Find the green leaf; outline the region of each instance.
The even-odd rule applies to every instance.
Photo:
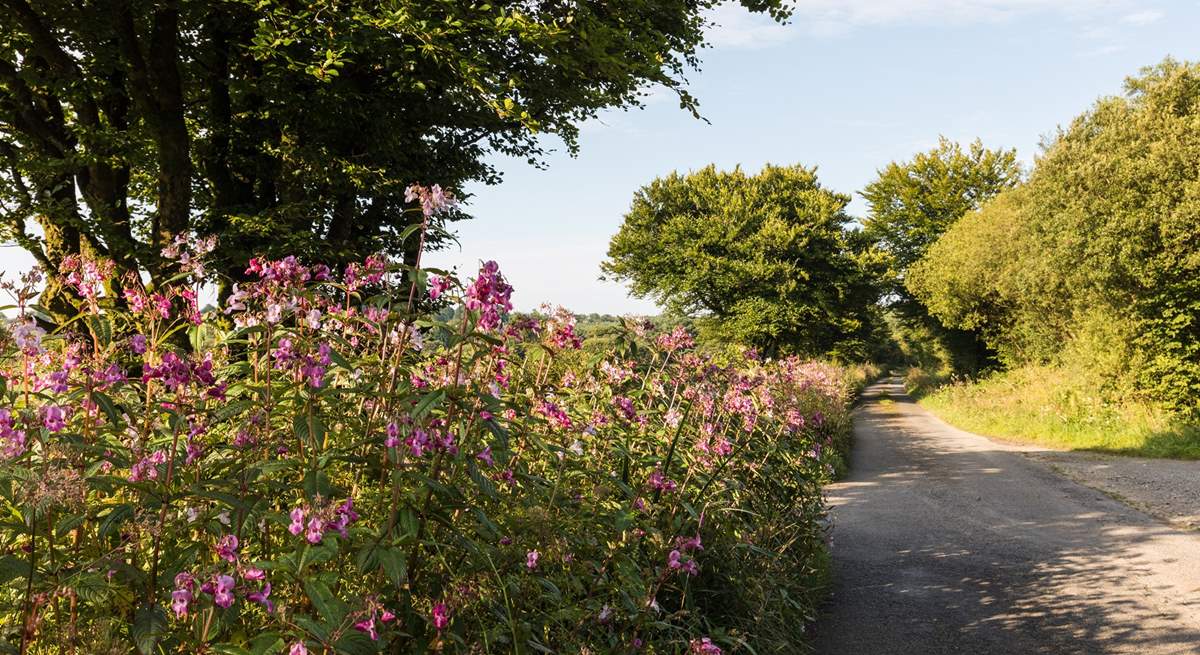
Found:
[[[142,605],[136,610],[134,620],[130,628],[131,634],[139,653],[143,655],[153,655],[161,635],[167,630],[167,619],[165,613],[161,608],[151,605]]]

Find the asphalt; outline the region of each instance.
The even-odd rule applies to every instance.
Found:
[[[1200,534],[1179,530],[1055,472],[1046,464],[1022,455],[1021,449],[950,427],[912,402],[896,379],[870,386],[855,414],[855,450],[849,477],[827,489],[832,524],[833,584],[830,600],[813,628],[815,651],[823,655],[862,655],[968,653],[973,655],[1039,653],[1068,654],[1137,653],[1141,655],[1200,653]]]

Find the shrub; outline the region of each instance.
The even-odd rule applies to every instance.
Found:
[[[176,286],[146,290],[136,277],[108,281],[103,262],[76,260],[65,278],[86,301],[86,312],[50,335],[35,321],[37,274],[7,284],[19,316],[9,325],[0,414],[0,493],[7,511],[0,532],[0,649],[22,653],[193,652],[228,653],[521,652],[719,652],[719,648],[790,652],[813,608],[823,562],[820,489],[848,436],[847,390],[836,367],[790,359],[720,365],[694,349],[684,329],[656,333],[627,322],[607,353],[582,350],[568,312],[536,318],[509,315],[510,288],[492,261],[465,283],[439,272],[396,266],[376,256],[338,273],[293,259],[250,262],[249,277],[220,312],[199,312],[195,285],[203,276],[204,243],[180,242],[168,252],[181,272]]]

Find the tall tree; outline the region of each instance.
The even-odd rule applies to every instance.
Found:
[[[908,271],[940,236],[966,214],[979,208],[982,203],[1020,182],[1022,172],[1014,149],[988,149],[977,139],[966,148],[941,136],[937,146],[904,162],[893,162],[878,172],[877,178],[860,193],[868,203],[869,213],[863,223],[863,233],[884,256],[888,266],[884,281],[886,303],[895,316],[900,343],[921,366],[948,368],[960,372],[977,370],[989,357],[985,343],[975,331],[945,328],[905,286]]]
[[[557,135],[574,151],[579,122],[606,108],[637,105],[649,84],[675,90],[684,109],[696,112],[696,101],[684,87],[683,74],[696,63],[714,0],[460,2],[451,0],[72,0],[0,0],[0,202],[5,232],[53,272],[70,253],[106,255],[125,271],[144,271],[160,282],[171,274],[159,251],[177,235],[188,232],[221,234],[217,259],[234,278],[252,253],[294,253],[339,263],[379,249],[412,254],[400,237],[411,220],[403,189],[413,181],[459,187],[467,181],[498,181],[489,153],[503,153],[537,162],[548,145],[539,135]],[[788,13],[782,0],[740,0],[745,7],[784,20]]]
[[[871,275],[853,249],[854,234],[844,229],[851,219],[844,211],[851,198],[820,186],[814,169],[797,166],[768,166],[755,176],[738,169],[724,173],[711,166],[686,175],[674,174],[656,180],[638,191],[618,233],[612,238],[603,270],[614,278],[627,281],[634,295],[654,298],[670,310],[699,318],[703,337],[758,347],[774,352],[863,355],[878,319],[873,309],[878,298]]]

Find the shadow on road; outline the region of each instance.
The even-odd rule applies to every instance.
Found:
[[[834,588],[826,611],[815,627],[817,653],[839,654],[880,653],[1200,653],[1196,600],[1200,592],[1200,539],[1174,530],[1091,489],[1072,483],[1004,446],[948,427],[913,404],[895,381],[870,387],[856,413],[856,444],[851,475],[827,491],[833,510]]]

